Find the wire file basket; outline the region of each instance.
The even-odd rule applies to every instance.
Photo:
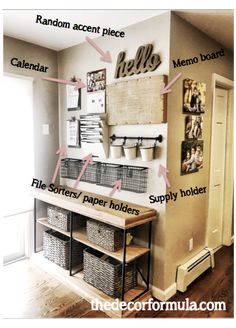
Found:
[[[60,166],[61,177],[66,178],[73,179],[77,179],[77,178],[79,174],[79,164],[80,160],[71,158],[61,159],[61,168]]]
[[[77,159],[69,159],[68,168],[68,177],[71,179],[77,179],[77,178],[79,174],[79,165],[80,161]]]
[[[143,193],[147,192],[148,168],[146,167],[130,166],[118,164],[108,163],[94,162],[87,166],[80,180],[84,182],[91,183],[103,186],[110,187],[114,185],[115,181],[121,179],[122,181],[121,185],[121,189],[138,193]],[[68,158],[61,161],[61,178],[77,179],[80,173],[83,169],[85,161],[77,159]]]
[[[97,184],[99,179],[99,172],[97,168],[98,168],[99,163],[97,162],[93,162],[93,163],[88,165],[86,168],[86,169],[81,178],[81,181],[91,183]],[[85,163],[85,161],[80,161],[79,168],[79,173],[81,172]]]
[[[68,167],[69,159],[62,159],[61,161],[60,170],[60,174],[62,178],[66,178],[70,177],[68,175]]]
[[[115,181],[119,179],[121,179],[121,175],[122,165],[117,164],[105,163],[100,163],[98,170],[100,171],[99,174],[100,179],[98,184],[103,186],[112,187]]]
[[[148,168],[144,167],[127,166],[123,166],[122,171],[121,179],[122,181],[121,189],[123,190],[132,191],[138,193],[145,193],[147,190],[148,170]]]

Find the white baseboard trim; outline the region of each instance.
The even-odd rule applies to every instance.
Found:
[[[174,283],[166,289],[164,290],[162,290],[154,286],[151,286],[152,291],[152,295],[156,298],[161,301],[165,301],[169,300],[172,296],[176,294],[177,290],[177,286],[176,283]]]
[[[217,247],[213,249],[212,248],[213,253],[215,253],[223,247],[223,245],[221,245]]]

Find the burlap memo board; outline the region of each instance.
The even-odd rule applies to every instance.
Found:
[[[106,91],[107,99],[108,125],[143,124],[156,123],[161,123],[166,122],[166,115],[164,101],[165,96],[160,95],[161,86],[165,83],[165,76],[153,76],[151,77],[136,79],[115,83],[107,86]]]

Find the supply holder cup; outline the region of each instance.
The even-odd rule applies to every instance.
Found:
[[[126,159],[129,160],[135,159],[137,155],[137,150],[139,147],[141,154],[142,160],[145,161],[149,161],[153,160],[155,148],[157,147],[157,142],[162,143],[163,139],[162,135],[158,135],[157,137],[133,137],[121,136],[117,136],[114,134],[110,137],[111,141],[111,145],[116,139],[123,139],[123,147]],[[144,146],[143,143],[144,140],[154,140],[154,145],[152,146]],[[136,145],[134,144],[130,145],[126,145],[127,138],[132,140],[136,139],[137,141]],[[120,157],[115,157],[116,155],[114,154],[115,150],[114,149],[113,153],[111,149],[111,154],[115,155],[114,156],[113,158],[118,158]],[[117,149],[117,156],[120,156],[120,150],[118,151]]]

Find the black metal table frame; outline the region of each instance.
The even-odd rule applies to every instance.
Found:
[[[150,279],[150,274],[151,252],[151,247],[152,227],[152,221],[150,221],[141,225],[148,224],[148,252],[141,256],[147,255],[147,276],[146,279],[137,265],[137,271],[140,275],[146,286],[146,288],[132,299],[127,302],[132,302],[143,295],[149,291]],[[125,289],[125,281],[126,251],[127,247],[126,242],[126,236],[130,229],[122,229],[124,233],[123,234],[123,258],[122,265],[121,288],[121,301],[124,301]],[[74,213],[70,212],[70,236],[69,259],[69,274],[71,277],[83,269],[81,269],[74,272],[73,271],[72,255],[73,251],[73,214]],[[38,199],[34,198],[34,253],[37,253],[37,207],[36,207]]]

